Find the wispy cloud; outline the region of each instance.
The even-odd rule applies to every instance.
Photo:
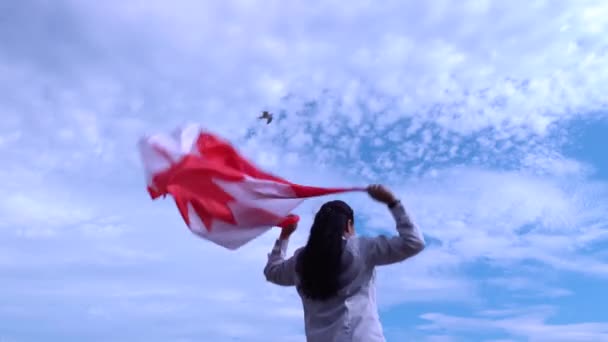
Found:
[[[455,333],[470,332],[477,334],[482,334],[489,331],[496,331],[505,332],[517,337],[532,341],[599,341],[608,338],[608,323],[587,323],[553,324],[546,321],[555,313],[555,308],[549,307],[532,307],[522,310],[518,310],[514,313],[506,311],[502,314],[497,312],[482,314],[471,317],[463,317],[432,313],[424,314],[420,317],[432,323],[421,325],[419,329],[430,330],[442,330],[447,329]]]

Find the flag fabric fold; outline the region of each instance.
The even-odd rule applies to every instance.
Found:
[[[364,191],[365,187],[333,188],[308,186],[296,184],[262,170],[242,156],[229,142],[197,125],[189,125],[176,129],[168,134],[159,134],[142,137],[139,142],[139,149],[145,172],[148,193],[153,200],[161,197],[172,196],[183,219],[188,227],[194,234],[226,248],[234,250],[251,241],[275,226],[284,227],[299,220],[298,216],[288,216],[305,198],[355,191]]]

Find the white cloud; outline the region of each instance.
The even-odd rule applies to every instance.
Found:
[[[431,323],[419,326],[420,329],[433,331],[434,330],[449,331],[453,334],[468,332],[475,334],[487,332],[505,332],[512,336],[532,341],[578,341],[600,341],[608,338],[608,324],[591,322],[587,323],[555,324],[546,322],[556,311],[550,307],[541,307],[521,310],[516,314],[499,315],[503,317],[484,317],[480,315],[472,317],[464,317],[434,313],[427,313],[420,316]]]
[[[578,185],[570,180],[543,177],[511,172],[493,172],[471,169],[456,169],[441,172],[437,178],[430,177],[406,183],[401,192],[426,233],[441,240],[446,249],[462,258],[470,260],[483,257],[499,260],[539,260],[558,267],[568,264],[577,253],[594,242],[603,241],[602,227],[606,226],[604,193],[586,188],[584,181]]]
[[[501,287],[513,292],[525,291],[524,294],[518,293],[513,296],[517,297],[539,298],[544,297],[552,298],[572,295],[574,293],[567,289],[548,286],[539,282],[539,280],[529,276],[527,277],[496,277],[487,279],[485,283],[495,286]]]

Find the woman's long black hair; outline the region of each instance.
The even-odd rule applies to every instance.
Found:
[[[298,257],[296,269],[300,279],[299,289],[305,297],[315,300],[325,300],[335,295],[340,288],[339,279],[341,271],[344,244],[343,237],[348,225],[349,220],[354,221],[353,210],[344,201],[334,200],[324,204],[317,213],[311,228],[307,244]]]

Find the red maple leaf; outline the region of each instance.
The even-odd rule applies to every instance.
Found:
[[[260,172],[255,166],[240,156],[238,152],[228,143],[212,135],[203,133],[199,137],[195,145],[198,154],[190,154],[175,162],[171,160],[167,152],[157,146],[157,151],[173,164],[169,169],[156,175],[153,180],[157,188],[148,190],[153,198],[169,194],[173,196],[180,213],[186,223],[190,227],[191,220],[188,214],[188,205],[190,205],[208,230],[211,231],[214,219],[218,219],[231,224],[237,224],[234,214],[228,204],[236,200],[213,180],[216,179],[234,182],[243,181],[246,174],[265,179],[270,179],[282,182],[287,182],[272,175]],[[243,208],[249,218],[261,223],[275,221],[279,222],[281,218],[261,208]]]
[[[219,219],[227,223],[236,224],[236,221],[228,203],[235,199],[214,182],[212,178],[222,178],[226,180],[238,181],[243,178],[238,176],[228,177],[223,174],[219,174],[209,167],[200,157],[194,156],[186,156],[179,164],[176,171],[172,175],[170,183],[167,188],[167,192],[173,195],[175,201],[182,216],[188,225],[191,223],[188,214],[188,204],[190,204],[207,229],[212,230],[213,219]]]

